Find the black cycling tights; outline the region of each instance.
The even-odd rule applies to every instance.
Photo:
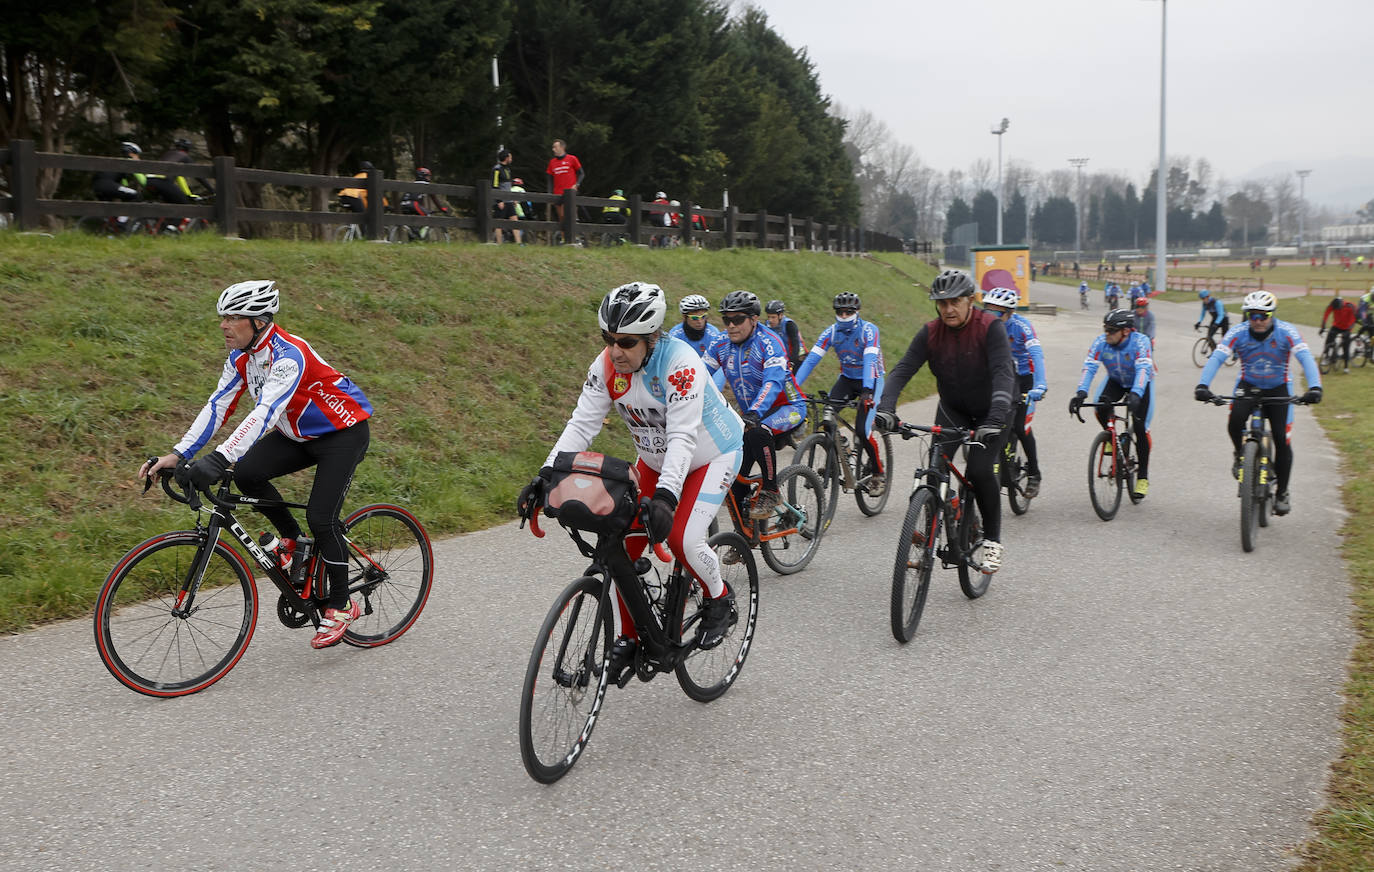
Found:
[[[370,439],[368,423],[366,419],[352,426],[308,442],[297,442],[274,430],[253,445],[235,466],[234,480],[244,495],[273,500],[283,499],[270,480],[315,465],[317,469],[307,505],[306,519],[318,552],[326,562],[329,576],[330,607],[340,609],[348,607],[348,566],[340,514],[356,467],[365,456]],[[288,508],[260,509],[284,538],[298,538],[301,533],[300,524]]]
[[[975,498],[982,520],[984,539],[1000,542],[1001,510],[1001,490],[995,468],[1002,450],[1005,433],[984,447],[973,447],[969,449],[965,474],[974,490]],[[982,421],[974,421],[970,416],[946,408],[941,402],[935,415],[935,424],[941,426],[952,426],[969,429],[975,428]],[[950,443],[942,450],[950,457],[951,465],[959,462],[958,438],[936,437],[941,444]],[[958,482],[951,474],[951,494],[958,488]],[[933,476],[927,479],[933,485],[937,484]]]
[[[1278,492],[1287,493],[1293,459],[1293,452],[1287,436],[1288,418],[1291,406],[1274,403],[1262,406],[1262,413],[1267,420],[1274,449],[1274,458]],[[1249,418],[1255,404],[1254,400],[1238,399],[1233,402],[1228,422],[1228,432],[1237,456],[1241,451],[1243,436],[1249,425]],[[1290,397],[1286,384],[1272,388],[1258,390],[1263,397]],[[1236,388],[1236,394],[1256,389],[1242,381]]]
[[[870,438],[868,425],[872,410],[872,405],[856,409],[855,425],[856,433],[862,444],[869,461],[875,469],[879,467],[880,463],[874,443]],[[832,387],[829,395],[832,400],[847,401],[857,396],[863,386],[862,380],[840,375]]]
[[[1148,480],[1151,445],[1147,424],[1148,411],[1150,407],[1152,384],[1148,384],[1142,396],[1141,407],[1143,413],[1132,417],[1132,430],[1135,442],[1135,452],[1137,460],[1137,478]],[[1098,400],[1099,403],[1117,403],[1128,393],[1129,389],[1109,377]],[[1113,409],[1105,406],[1098,406],[1094,410],[1097,420],[1105,431],[1107,427],[1109,419],[1114,413]]]
[[[776,491],[776,476],[777,472],[775,438],[771,430],[766,425],[746,429],[743,436],[741,474],[748,475],[756,464],[760,467],[761,490]]]
[[[1039,476],[1038,453],[1034,433],[1026,429],[1025,422],[1029,410],[1027,401],[1019,400],[1015,408],[1012,425],[1025,452],[1027,460],[1027,475],[1032,476]],[[1018,385],[1020,394],[1024,395],[1034,388],[1034,377],[1032,373],[1018,374]]]

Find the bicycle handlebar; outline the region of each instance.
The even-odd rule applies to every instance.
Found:
[[[1232,396],[1215,395],[1205,402],[1219,406],[1229,402],[1240,400],[1249,400],[1261,405],[1295,404],[1300,405],[1306,404],[1301,396],[1273,397],[1258,396],[1243,394],[1230,395]]]
[[[1122,407],[1128,404],[1122,399],[1121,401],[1111,402],[1082,403],[1078,407],[1074,414],[1081,423],[1086,423],[1086,421],[1082,416],[1080,411],[1084,408],[1094,408],[1098,407],[1111,408]]]
[[[521,521],[520,528],[528,520],[532,534],[537,538],[545,538],[545,533],[539,523],[540,508],[543,504],[543,492],[528,505],[528,514],[520,513]],[[648,514],[651,501],[648,497],[641,499],[636,510],[636,518],[642,526],[647,536],[648,528]],[[666,563],[672,563],[674,558],[662,542],[652,542],[651,546],[654,553],[660,560]]]

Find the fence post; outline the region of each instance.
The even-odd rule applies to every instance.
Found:
[[[238,193],[235,180],[235,162],[233,156],[221,155],[213,158],[216,192],[214,208],[215,220],[222,236],[237,237],[236,212]]]
[[[727,208],[725,213],[724,220],[725,248],[734,248],[736,243],[736,233],[738,218],[738,207],[732,205]]]
[[[795,250],[794,234],[793,229],[793,217],[791,213],[787,213],[784,217],[784,232],[781,244],[782,250],[791,251]]]
[[[37,169],[34,144],[32,140],[17,139],[11,141],[11,181],[13,186],[12,199],[15,220],[20,230],[31,231],[37,229],[39,217],[37,206]]]
[[[564,244],[569,245],[576,243],[576,224],[577,216],[576,193],[575,188],[570,188],[564,191],[562,202],[563,212],[562,229],[564,237]]]
[[[631,244],[638,246],[640,241],[642,198],[639,194],[633,194],[629,197],[628,206],[630,211],[627,224],[627,231]]]
[[[385,229],[383,225],[383,209],[382,174],[381,170],[375,168],[367,171],[367,177],[365,185],[368,194],[368,198],[364,228],[365,234],[369,240],[379,241],[385,239]]]
[[[489,180],[479,179],[475,182],[476,198],[476,218],[478,241],[483,243],[492,241],[493,229],[492,211],[494,206],[492,190]]]
[[[761,210],[757,213],[755,232],[756,230],[756,248],[765,249],[769,248],[768,241],[768,215],[765,210]]]
[[[815,227],[815,223],[813,219],[809,217],[805,220],[804,233],[805,250],[809,252],[814,249]]]
[[[682,225],[680,228],[680,240],[683,247],[690,247],[692,242],[691,228],[693,211],[693,202],[689,199],[682,201],[682,208],[681,217]]]

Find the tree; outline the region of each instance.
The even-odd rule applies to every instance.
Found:
[[[1033,221],[1035,238],[1043,243],[1063,245],[1075,243],[1076,234],[1076,217],[1074,204],[1068,197],[1055,196],[1049,198],[1035,210]]]
[[[1003,214],[1004,241],[1009,244],[1026,243],[1027,200],[1019,190],[1015,190]]]
[[[1231,228],[1231,239],[1248,248],[1251,238],[1262,239],[1266,235],[1268,222],[1272,219],[1272,211],[1269,206],[1263,185],[1255,182],[1249,182],[1228,198],[1225,208],[1225,214]]]
[[[973,212],[969,204],[960,197],[956,196],[950,204],[946,212],[944,242],[949,245],[952,241],[952,234],[954,229],[975,220]]]
[[[978,224],[978,242],[983,245],[996,243],[997,210],[998,206],[995,194],[991,190],[981,189],[975,196],[972,203],[973,218]]]

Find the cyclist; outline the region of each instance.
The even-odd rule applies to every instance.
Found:
[[[522,490],[516,505],[524,517],[535,503],[559,451],[584,451],[601,429],[613,406],[621,415],[634,440],[638,457],[636,464],[641,492],[652,493],[645,532],[653,542],[667,540],[670,549],[705,589],[708,597],[697,638],[701,648],[718,646],[728,626],[732,597],[722,579],[716,552],[707,545],[708,530],[741,461],[742,424],[710,379],[703,376],[701,358],[686,344],[660,333],[667,302],[659,285],[633,281],[607,293],[597,314],[605,348],[590,365],[578,403],[547,459],[544,470]],[[632,664],[637,642],[631,618],[617,590],[614,643],[610,668],[614,681]],[[638,536],[626,541],[631,561],[639,559],[646,542]]]
[[[1319,336],[1323,335],[1327,330],[1327,319],[1331,319],[1331,335],[1328,339],[1328,345],[1340,344],[1345,373],[1349,373],[1351,334],[1357,315],[1356,307],[1341,298],[1338,292],[1323,313]]]
[[[999,571],[1005,555],[1001,540],[1001,496],[996,467],[1001,449],[1001,435],[1011,415],[1016,384],[1015,368],[1004,324],[991,313],[979,310],[972,304],[976,285],[966,272],[946,269],[931,283],[929,296],[936,304],[939,317],[922,326],[887,380],[875,416],[878,427],[894,430],[899,422],[894,408],[904,386],[926,362],[937,380],[939,399],[936,414],[936,425],[975,429],[974,439],[981,444],[969,448],[967,471],[984,524],[983,569],[988,573]]]
[[[1146,297],[1149,291],[1141,284],[1137,283],[1132,283],[1129,288],[1128,293],[1128,297],[1133,307],[1137,301]]]
[[[1147,336],[1150,340],[1152,349],[1154,344],[1156,332],[1156,318],[1148,308],[1149,301],[1147,297],[1142,296],[1136,298],[1134,302],[1134,326],[1135,330]]]
[[[1043,398],[1047,390],[1045,361],[1042,347],[1034,328],[1028,319],[1014,312],[1019,303],[1019,292],[1014,288],[998,287],[984,293],[983,308],[1002,320],[1006,330],[1012,356],[1016,365],[1018,385],[1018,399],[1011,426],[1021,434],[1019,438],[1026,451],[1028,477],[1025,492],[1028,499],[1038,496],[1041,482],[1037,448],[1031,425],[1036,402]]]
[[[364,186],[339,189],[339,205],[352,213],[365,213],[367,206],[368,189]],[[369,172],[374,169],[374,165],[369,161],[364,160],[359,163],[359,171],[352,178],[364,180],[368,178]]]
[[[217,388],[172,452],[140,467],[140,479],[174,467],[179,480],[206,489],[224,477],[232,464],[234,481],[245,495],[272,500],[282,499],[270,479],[318,465],[306,512],[307,523],[329,574],[329,603],[311,646],[321,649],[338,643],[361,610],[348,594],[348,568],[340,511],[355,470],[367,451],[372,406],[359,387],[320,357],[306,340],[285,331],[273,320],[279,309],[279,290],[273,281],[245,281],[228,286],[218,297],[217,308],[228,354]],[[282,557],[293,550],[302,528],[288,508],[261,509],[283,538]],[[246,393],[254,405],[239,426],[216,449],[192,461],[233,412]]]
[[[1082,375],[1075,397],[1071,398],[1068,410],[1075,415],[1088,397],[1088,391],[1100,366],[1106,370],[1107,377],[1099,392],[1099,399],[1110,404],[1124,398],[1133,420],[1133,431],[1137,445],[1138,473],[1134,493],[1140,499],[1148,494],[1148,470],[1151,447],[1150,430],[1154,405],[1152,387],[1155,371],[1150,340],[1134,330],[1134,317],[1130,311],[1118,309],[1110,312],[1103,318],[1104,333],[1096,338],[1085,359]],[[1094,409],[1098,422],[1106,430],[1112,414],[1111,407],[1099,407]],[[1116,447],[1108,444],[1109,453]]]
[[[92,177],[92,190],[97,199],[103,201],[134,201],[142,199],[139,189],[146,185],[147,177],[140,173],[108,170],[94,173]],[[143,150],[135,143],[126,141],[119,144],[122,157],[138,161]]]
[[[745,425],[742,470],[747,476],[756,464],[760,467],[761,487],[750,512],[751,518],[762,519],[770,517],[779,501],[776,483],[778,444],[804,423],[806,414],[805,397],[787,366],[786,347],[781,338],[759,320],[761,309],[757,296],[748,291],[738,290],[726,295],[719,307],[724,325],[724,332],[707,350],[703,358],[718,389],[729,383]],[[734,485],[737,502],[745,503],[744,484]]]
[[[1309,387],[1302,397],[1304,402],[1314,404],[1321,402],[1322,390],[1319,370],[1308,346],[1294,326],[1275,317],[1277,299],[1271,292],[1254,291],[1243,299],[1243,322],[1228,332],[1210,358],[1195,389],[1195,399],[1206,402],[1214,397],[1209,385],[1230,354],[1234,353],[1241,361],[1241,371],[1233,393],[1238,394],[1254,389],[1260,397],[1289,397],[1292,392],[1292,376],[1289,366],[1290,355],[1297,357]],[[1283,516],[1290,511],[1289,485],[1293,456],[1290,439],[1294,410],[1291,405],[1269,404],[1262,410],[1268,421],[1274,447],[1278,494],[1275,500],[1274,513]],[[1255,405],[1253,397],[1233,400],[1227,430],[1233,445],[1232,477],[1240,478],[1242,438]]]
[[[1357,306],[1357,319],[1360,324],[1360,330],[1356,333],[1354,338],[1358,339],[1362,336],[1374,336],[1374,287],[1371,287],[1370,291],[1360,297]]]
[[[399,202],[399,210],[403,214],[426,216],[434,212],[449,213],[448,207],[440,203],[436,195],[428,192],[412,192],[408,191],[403,193]],[[418,167],[415,171],[416,183],[428,185],[432,183],[432,173],[427,167]]]
[[[827,349],[834,350],[840,362],[840,373],[830,391],[830,396],[835,400],[844,401],[857,397],[860,405],[855,420],[856,435],[864,447],[869,460],[861,476],[868,479],[868,492],[875,496],[880,495],[884,484],[884,472],[877,443],[873,436],[873,423],[876,411],[873,401],[874,394],[881,396],[884,388],[885,370],[880,344],[879,327],[858,317],[862,302],[857,294],[845,292],[836,295],[831,303],[837,320],[825,328],[796,373],[796,382],[800,387],[823,358]]]
[[[796,322],[785,314],[786,311],[784,301],[775,299],[768,302],[764,309],[767,326],[782,337],[787,345],[789,365],[794,372],[799,368],[805,355],[805,345]]]
[[[679,304],[682,321],[668,330],[668,335],[686,342],[701,356],[705,356],[707,350],[723,333],[708,321],[710,304],[706,297],[698,294],[691,294],[684,297]]]
[[[623,189],[616,188],[608,199],[617,201],[617,205],[602,207],[602,223],[614,225],[624,225],[628,223],[629,211]]]
[[[1229,317],[1220,299],[1211,295],[1209,290],[1204,289],[1197,292],[1201,301],[1202,309],[1198,320],[1195,324],[1195,331],[1201,327],[1203,319],[1210,317],[1210,321],[1207,328],[1207,337],[1209,341],[1213,340],[1215,334],[1219,334],[1224,337],[1230,328]]]
[[[150,173],[147,177],[147,188],[164,202],[176,204],[189,204],[201,199],[192,193],[185,178],[179,175],[170,179],[159,173]],[[191,143],[188,139],[180,138],[174,141],[173,147],[161,156],[160,161],[190,164],[192,160],[189,154]],[[198,183],[208,191],[212,190],[205,179],[197,179]]]
[[[1087,308],[1088,306],[1087,296],[1089,292],[1089,287],[1088,282],[1085,280],[1080,282],[1078,290],[1080,298],[1080,304],[1081,308]]]
[[[1106,308],[1110,311],[1116,309],[1118,305],[1120,297],[1120,287],[1114,282],[1108,282],[1104,287],[1104,296]]]

